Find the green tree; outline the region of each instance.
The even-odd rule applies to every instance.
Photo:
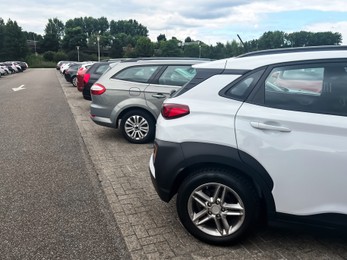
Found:
[[[92,36],[92,35],[97,33],[97,29],[98,25],[97,24],[97,20],[95,18],[91,17],[84,17],[83,19],[84,23],[84,27],[85,27],[84,31],[87,35],[88,38]]]
[[[286,44],[285,37],[285,33],[281,31],[277,31],[271,32],[273,31],[267,31],[269,32],[265,32],[258,40],[258,46],[260,50],[266,49],[270,49],[287,47]]]
[[[167,57],[179,57],[183,55],[183,51],[181,49],[179,45],[179,41],[176,39],[170,39],[172,40],[165,41],[161,41],[159,44],[159,50],[157,50],[157,54],[158,56]]]
[[[60,40],[56,34],[55,34],[50,33],[46,34],[41,42],[40,47],[41,47],[41,51],[45,52],[50,51],[57,52],[60,48]]]
[[[233,42],[227,42],[225,46],[226,50],[226,56],[228,57],[232,57],[240,55],[243,51],[242,48],[236,40],[231,41]]]
[[[226,58],[227,54],[226,56],[226,49],[224,45],[225,44],[223,44],[219,42],[214,46],[212,47],[212,51],[210,55],[210,58],[215,59],[221,59]]]
[[[299,31],[301,32],[296,32],[288,34],[286,36],[288,46],[297,47],[310,46],[331,45],[336,45],[341,44],[342,40],[342,36],[340,33],[326,32],[321,32],[315,33],[303,31]]]
[[[48,34],[55,35],[57,39],[62,39],[64,35],[64,31],[65,27],[63,22],[57,18],[52,18],[54,19],[48,19],[48,22],[45,28],[45,32],[46,36]]]
[[[77,45],[78,46],[82,49],[87,47],[87,42],[86,40],[87,38],[83,31],[81,27],[76,27],[72,28],[70,27],[66,27],[65,30],[65,35],[63,41],[63,49],[66,50],[76,50]]]
[[[137,40],[135,48],[136,48],[136,52],[139,57],[149,57],[153,56],[154,52],[154,45],[149,38],[145,37],[146,36],[142,36],[137,39]]]
[[[157,36],[157,40],[158,42],[162,41],[166,41],[166,37],[165,34],[159,34],[161,35]]]
[[[106,17],[102,17],[97,19],[97,31],[101,34],[103,34],[109,30],[110,25]]]
[[[135,48],[130,44],[123,49],[125,49],[124,53],[124,57],[129,58],[133,58],[137,57],[137,53]]]
[[[198,45],[200,44],[185,44],[183,48],[183,55],[186,57],[200,57],[198,56],[202,54],[200,52],[201,50],[201,46]],[[188,43],[190,42],[185,42]]]
[[[110,51],[110,57],[113,58],[119,58],[123,57],[124,53],[123,50],[123,46],[120,39],[116,38],[114,39],[113,39]]]
[[[110,23],[110,31],[111,35],[116,35],[122,33],[132,36],[147,36],[148,34],[148,29],[144,26],[140,24],[135,20],[130,19],[129,21],[123,20],[116,21],[112,20]]]
[[[3,47],[0,53],[0,59],[19,60],[23,59],[25,58],[29,51],[27,45],[26,38],[22,30],[18,25],[16,21],[12,21],[10,18],[4,27]]]
[[[4,21],[0,16],[0,58],[3,51],[4,44],[5,34],[5,25]]]
[[[185,40],[184,42],[187,43],[188,42],[192,42],[192,39],[188,36]]]
[[[244,44],[242,52],[244,53],[248,52],[255,51],[259,50],[258,45],[258,40],[250,40],[252,41],[248,41],[244,42]]]

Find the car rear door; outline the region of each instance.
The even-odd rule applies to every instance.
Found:
[[[145,95],[147,106],[158,116],[159,116],[161,108],[163,102],[166,98],[170,97],[171,94],[179,89],[194,77],[196,72],[194,68],[191,67],[191,65],[169,65],[164,67],[154,80],[149,84],[145,90]]]
[[[321,64],[308,64],[297,66],[274,67],[269,69],[268,77],[259,84],[258,92],[253,96],[252,103],[244,103],[238,112],[235,123],[238,148],[254,158],[267,170],[274,182],[273,195],[277,212],[299,215],[309,215],[325,213],[338,213],[347,214],[347,191],[346,187],[347,179],[346,163],[347,159],[347,89],[346,80],[340,81],[340,85],[336,86],[336,78],[345,79],[346,75],[347,63],[326,63]],[[295,72],[306,73],[306,77],[297,78],[302,81],[314,79],[314,84],[321,80],[321,92],[317,92],[297,89],[298,84],[292,89],[274,84],[272,73]],[[337,65],[342,68],[342,72],[334,77],[327,74],[328,70],[333,70]],[[307,86],[308,82],[304,82],[303,86]]]

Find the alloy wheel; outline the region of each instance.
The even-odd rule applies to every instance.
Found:
[[[228,236],[236,232],[243,224],[245,217],[245,208],[243,202],[236,192],[229,187],[225,185],[217,183],[207,183],[200,186],[193,191],[190,196],[187,204],[189,216],[190,216],[191,220],[198,229],[207,234],[213,236]]]

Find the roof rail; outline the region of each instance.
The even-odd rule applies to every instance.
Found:
[[[316,46],[300,47],[284,48],[272,49],[256,51],[251,52],[239,55],[237,58],[246,57],[256,56],[267,55],[275,54],[288,53],[305,52],[326,51],[347,50],[347,46],[345,45],[325,45],[323,46]]]
[[[187,57],[139,57],[137,58],[125,59],[120,62],[133,62],[142,61],[159,60],[194,60],[211,61],[212,59],[205,58]]]

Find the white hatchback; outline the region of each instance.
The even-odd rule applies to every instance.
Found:
[[[254,228],[259,216],[266,216],[269,221],[280,220],[299,222],[316,225],[325,225],[343,227],[347,227],[347,172],[345,168],[347,159],[347,49],[344,45],[327,47],[288,49],[266,51],[247,54],[239,57],[195,65],[196,75],[185,87],[164,102],[161,114],[157,121],[157,129],[153,153],[150,160],[150,170],[153,183],[161,199],[167,202],[177,193],[177,209],[181,222],[191,234],[208,243],[221,244],[236,242]]]

